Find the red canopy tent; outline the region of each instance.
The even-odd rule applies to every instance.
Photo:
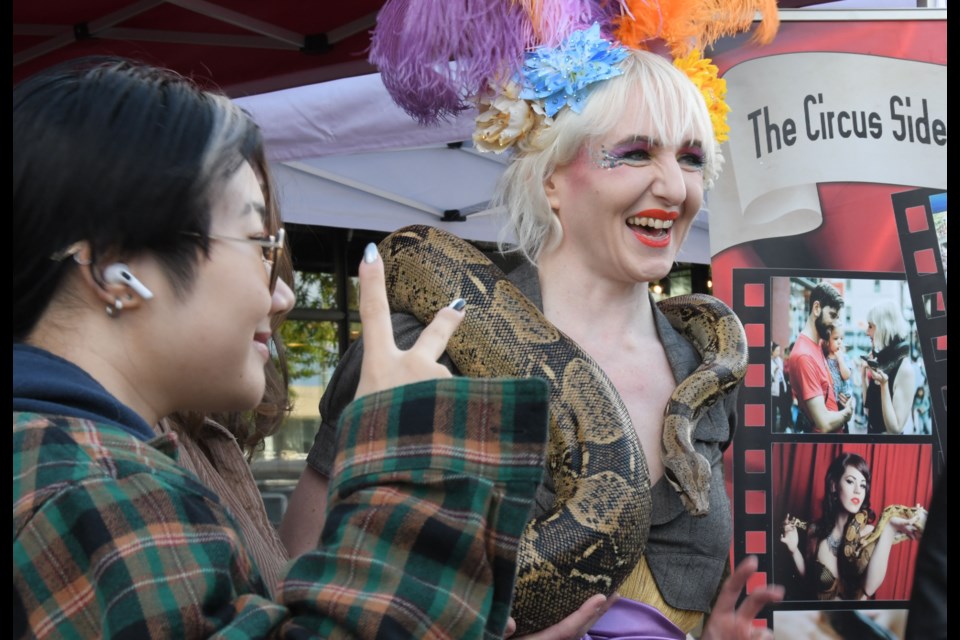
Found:
[[[422,128],[391,103],[367,56],[371,32],[385,0],[353,0],[344,3],[309,0],[13,0],[13,83],[43,68],[71,58],[93,54],[118,54],[172,69],[236,98],[255,118],[263,130],[278,186],[285,222],[383,231],[418,222],[436,224],[469,239],[491,241],[499,236],[500,218],[487,206],[505,159],[476,152],[469,143],[473,114],[468,112],[444,126]],[[686,262],[709,263],[708,224],[705,213],[699,217],[679,259]],[[781,8],[820,4],[822,0],[780,0]]]
[[[366,59],[370,31],[385,0],[355,0],[335,2],[309,0],[13,0],[13,83],[53,63],[88,54],[117,54],[172,68],[209,86],[215,86],[233,96],[249,95],[374,72]],[[780,8],[796,8],[822,3],[826,0],[779,0]]]
[[[173,69],[209,87],[216,87],[236,97],[375,72],[366,60],[369,34],[384,0],[352,0],[348,2],[322,2],[318,0],[160,0],[86,0],[66,2],[59,0],[15,0],[13,4],[13,83],[41,69],[64,60],[90,54],[113,54],[136,58]]]

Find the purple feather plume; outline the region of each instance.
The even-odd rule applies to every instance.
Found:
[[[530,37],[530,28],[522,9],[515,3],[502,0],[388,0],[380,12],[373,35],[369,59],[380,70],[383,81],[393,100],[421,124],[434,124],[457,114],[468,108],[467,98],[479,93],[488,79],[518,70],[522,64],[523,54]]]
[[[589,27],[602,13],[600,5],[607,4],[602,0],[598,2],[591,0],[512,0],[523,5],[529,19],[533,18],[532,28],[535,34],[534,46],[542,46],[555,47],[568,37],[572,32]]]
[[[506,80],[522,68],[525,52],[539,46],[556,46],[573,32],[597,21],[608,34],[615,17],[624,10],[623,0],[387,0],[380,12],[372,38],[369,60],[380,70],[383,82],[394,101],[421,124],[435,124],[458,114],[471,106],[468,101],[483,92],[488,83]]]

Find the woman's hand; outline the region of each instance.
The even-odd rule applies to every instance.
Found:
[[[910,518],[905,518],[898,516],[891,517],[884,528],[870,558],[864,577],[864,592],[870,600],[874,597],[884,581],[888,565],[889,557],[892,546],[901,536],[911,539],[919,538],[925,525],[926,512],[918,505],[917,512]]]
[[[615,594],[608,598],[601,594],[596,594],[585,601],[577,611],[549,628],[525,636],[513,638],[513,640],[576,640],[582,637],[600,618],[619,597]],[[510,617],[505,632],[505,638],[511,638],[516,629],[515,619]]]
[[[462,301],[459,310],[449,307],[439,310],[435,318],[424,330],[413,347],[405,351],[398,349],[394,340],[386,291],[383,264],[374,244],[369,244],[364,253],[364,259],[359,268],[359,276],[361,291],[359,308],[363,329],[364,346],[360,378],[356,394],[357,398],[365,395],[403,385],[431,379],[451,377],[449,370],[437,361],[445,350],[448,341],[464,317]]]
[[[877,369],[870,369],[870,375],[874,383],[882,387],[886,386],[889,380],[889,376],[881,370]]]
[[[701,640],[737,640],[770,639],[774,636],[768,628],[754,626],[753,622],[759,612],[769,604],[781,601],[784,595],[784,587],[777,585],[767,585],[755,588],[737,608],[736,604],[739,596],[749,579],[757,571],[758,563],[756,556],[747,556],[736,568],[722,586],[715,605],[706,622]]]
[[[924,527],[926,514],[921,505],[918,504],[916,513],[910,519],[897,516],[893,516],[888,521],[886,531],[892,531],[895,537],[905,536],[907,539],[915,540],[920,538]]]
[[[797,551],[799,543],[799,534],[793,518],[791,518],[788,513],[783,524],[783,532],[780,538],[781,542],[785,544],[787,548],[791,553],[795,553]]]

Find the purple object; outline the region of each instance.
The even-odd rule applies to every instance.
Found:
[[[487,81],[499,71],[509,77],[521,67],[526,43],[532,36],[520,3],[497,0],[388,0],[379,12],[372,38],[369,59],[380,71],[384,85],[395,102],[422,125],[435,124],[456,115],[469,107],[468,100],[480,92]]]
[[[686,640],[687,635],[675,625],[656,608],[621,596],[581,640]]]

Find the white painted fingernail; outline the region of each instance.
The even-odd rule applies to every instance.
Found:
[[[378,254],[377,247],[375,243],[369,243],[365,248],[364,252],[363,257],[364,262],[368,263],[373,263],[377,260]]]
[[[462,298],[457,298],[448,305],[448,307],[457,311],[463,310],[466,305],[466,300]]]

